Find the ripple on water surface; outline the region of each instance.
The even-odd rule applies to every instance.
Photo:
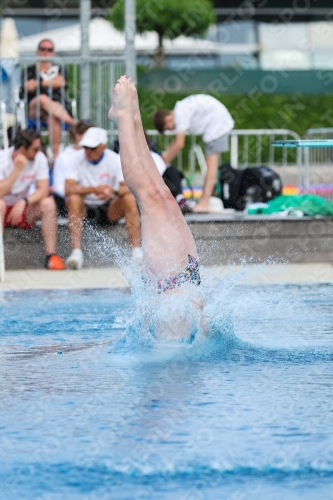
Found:
[[[0,292],[0,388],[2,396],[0,406],[0,499],[19,499],[191,499],[233,498],[262,500],[331,498],[333,493],[333,419],[332,360],[333,286],[243,286],[212,277],[203,289],[210,336],[208,340],[197,337],[190,343],[160,343],[140,322],[137,300],[123,290]]]

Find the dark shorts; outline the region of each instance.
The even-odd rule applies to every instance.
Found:
[[[117,224],[115,223],[117,222],[111,222],[108,218],[107,214],[109,206],[112,200],[109,201],[101,205],[96,206],[86,205],[87,211],[87,215],[85,221],[91,224],[96,224],[104,226]]]
[[[56,205],[58,218],[59,217],[66,218],[68,215],[67,209],[65,201],[65,198],[64,198],[57,194],[53,194]]]
[[[106,226],[107,225],[114,225],[115,223],[110,221],[107,216],[108,207],[112,200],[102,205],[94,206],[86,205],[87,211],[87,215],[85,221],[92,224],[97,224]],[[57,208],[58,217],[68,217],[68,213],[66,205],[66,200],[62,197],[56,194],[55,193],[54,197]]]

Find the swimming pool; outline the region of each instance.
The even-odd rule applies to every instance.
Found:
[[[332,381],[333,285],[291,286],[226,286],[225,281],[214,279],[207,297],[207,312],[213,337],[205,342],[168,346],[141,342],[138,335],[135,346],[131,341],[136,304],[129,292],[117,289],[7,292],[0,292],[0,390],[0,499],[7,499],[67,499],[228,499],[232,500],[333,499],[333,388]]]

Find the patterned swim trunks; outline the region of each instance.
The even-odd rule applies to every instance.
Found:
[[[164,292],[168,290],[172,290],[178,287],[183,283],[190,283],[196,286],[200,285],[201,281],[199,269],[199,265],[196,259],[192,256],[188,254],[188,259],[189,263],[186,269],[175,277],[159,281],[157,285],[158,287],[158,293]]]

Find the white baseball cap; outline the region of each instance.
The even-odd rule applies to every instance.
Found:
[[[104,129],[96,127],[91,127],[86,131],[81,140],[79,144],[79,145],[84,147],[95,148],[101,144],[107,144],[108,140],[107,133]]]

